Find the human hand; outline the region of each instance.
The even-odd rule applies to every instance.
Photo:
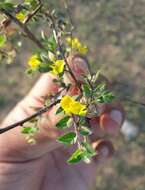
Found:
[[[123,123],[124,117],[123,109],[119,103],[114,103],[100,106],[100,117],[90,119],[91,127],[92,125],[93,134],[90,138],[94,147],[96,147],[98,154],[94,159],[92,163],[88,165],[84,163],[82,163],[75,165],[68,165],[66,161],[71,151],[56,142],[56,138],[60,135],[60,131],[54,127],[60,118],[60,116],[55,116],[56,107],[54,107],[45,115],[41,121],[38,134],[34,137],[37,141],[37,145],[31,146],[25,141],[24,137],[21,133],[20,127],[16,128],[5,133],[0,136],[0,186],[1,190],[8,190],[12,189],[25,190],[27,189],[44,190],[48,189],[53,190],[73,190],[74,188],[77,190],[88,190],[94,186],[96,176],[95,176],[97,164],[111,156],[113,152],[112,144],[107,141],[103,141],[97,140],[101,137],[103,137],[104,133],[109,133],[116,134]],[[26,118],[34,113],[33,107],[40,107],[43,105],[43,101],[42,97],[52,94],[57,93],[59,87],[53,83],[53,77],[49,74],[44,74],[39,80],[29,94],[15,107],[4,121],[1,126],[2,127]],[[87,66],[85,60],[77,56],[72,62],[73,70],[77,77],[87,72]],[[75,84],[69,93],[71,94],[77,93]]]

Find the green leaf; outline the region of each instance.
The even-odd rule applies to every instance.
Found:
[[[0,8],[5,9],[10,12],[13,12],[14,10],[14,5],[13,4],[8,2],[2,3],[0,1]]]
[[[47,40],[48,49],[52,52],[55,52],[57,47],[57,44],[55,39],[53,35]]]
[[[67,161],[69,164],[75,164],[79,162],[83,159],[82,152],[82,150],[78,149],[77,149]]]
[[[58,138],[58,141],[66,145],[76,144],[75,143],[77,138],[76,137],[76,133],[74,132],[70,132]]]
[[[83,87],[83,90],[84,96],[89,97],[90,97],[91,93],[90,86],[87,84],[83,84],[82,89]]]
[[[41,63],[51,65],[52,63],[52,62],[48,60],[48,52],[46,51],[44,52],[39,53],[39,58]]]
[[[82,126],[79,131],[82,136],[87,136],[91,134],[92,133],[91,130],[84,126]]]
[[[101,92],[105,91],[106,87],[106,84],[104,83],[100,83],[102,84],[97,85],[95,89],[94,88],[94,93],[98,94],[96,95],[103,93]]]
[[[89,143],[85,142],[81,142],[82,147],[83,145],[83,151],[84,149],[83,154],[86,158],[86,156],[89,158],[97,154],[96,153],[96,152]]]
[[[61,113],[64,112],[62,108],[63,107],[59,107],[56,112],[56,115]]]
[[[44,41],[46,38],[44,31],[45,30],[41,30],[41,37]]]
[[[29,68],[24,72],[28,75],[32,75],[37,71],[32,70],[34,69]]]
[[[100,70],[98,70],[96,74],[95,74],[93,78],[93,79],[95,83],[98,79],[100,75]]]
[[[105,90],[103,94],[102,92],[102,96],[101,94],[97,99],[97,102],[102,103],[110,103],[114,100],[115,96],[111,93],[113,92],[106,91]]]
[[[6,39],[5,35],[1,34],[0,35],[0,48],[3,47],[6,41]]]
[[[38,130],[38,128],[34,127],[23,127],[22,129],[22,133],[25,134],[33,134],[37,132]]]
[[[96,102],[103,103],[110,103],[114,100],[115,96],[113,95],[111,91],[110,91],[106,88],[106,84],[104,83],[100,83],[102,84],[99,84],[96,88],[93,93],[93,95],[95,98]]]
[[[47,64],[42,63],[39,67],[39,69],[38,69],[40,73],[50,72],[48,71],[50,71],[50,66],[51,65]]]
[[[85,163],[90,163],[91,159],[91,156],[92,158],[95,154],[96,156],[96,151],[93,149],[91,145],[86,142],[82,142],[81,144],[82,148],[81,149],[77,149],[68,160],[67,162],[70,164],[74,164],[79,162],[82,161],[87,162]]]
[[[23,2],[27,5],[31,5],[32,7],[33,8],[37,6],[37,1],[35,0],[26,0]]]
[[[69,122],[70,116],[67,116],[65,117],[59,121],[56,125],[56,127],[60,129],[64,129],[69,127],[67,124],[68,120]]]
[[[85,117],[81,116],[80,115],[80,119],[79,121],[80,125],[83,125],[81,126],[86,125],[86,121]]]

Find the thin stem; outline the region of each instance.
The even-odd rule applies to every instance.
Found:
[[[62,48],[59,37],[58,38],[58,33],[56,28],[54,19],[53,18],[50,14],[45,13],[47,17],[48,16],[52,22],[54,36],[56,39],[56,41],[58,45],[60,52],[62,52]],[[80,84],[73,73],[71,69],[65,56],[63,55],[65,54],[62,54],[64,61],[68,69],[70,74],[78,87],[80,90],[82,94],[81,84],[80,86]]]
[[[45,113],[51,108],[55,105],[59,103],[60,103],[60,99],[58,99],[57,99],[59,96],[64,90],[67,90],[67,92],[69,88],[66,87],[66,88],[61,89],[53,98],[58,100],[55,101],[49,105],[42,108],[35,113],[28,117],[22,120],[8,126],[0,129],[0,134],[4,133],[5,132],[10,130],[19,126],[23,126],[23,124],[29,121],[38,116],[43,115],[41,114]]]
[[[73,37],[73,32],[76,28],[76,27],[73,20],[70,9],[68,0],[64,0],[65,4],[64,2],[65,8],[67,11],[68,16],[70,21],[71,27],[71,40]],[[94,75],[93,74],[91,70],[90,63],[89,65],[88,60],[86,60],[86,64],[87,64],[90,75]],[[72,50],[72,42],[71,44],[71,52]]]
[[[25,23],[20,22],[20,21],[6,10],[2,8],[1,7],[0,12],[1,12],[7,16],[8,17],[14,22],[26,33],[28,38],[32,41],[41,49],[45,49],[45,48],[42,43],[38,40],[28,28],[25,24]]]
[[[71,39],[73,39],[73,32],[76,27],[75,28],[74,24],[71,14],[69,6],[68,0],[64,0],[64,5],[68,15],[70,21],[71,27],[70,33],[71,35]],[[72,51],[72,42],[71,44],[71,53]]]
[[[74,22],[72,18],[71,12],[69,6],[68,0],[64,0],[65,10],[66,8],[67,12],[70,22],[71,26],[71,34],[76,27],[74,26]]]
[[[76,134],[77,138],[77,143],[79,148],[81,148],[81,145],[79,139],[78,127],[77,124],[79,123],[77,123],[74,115],[72,115],[72,118],[74,123],[73,127],[74,125],[74,130]]]
[[[43,6],[41,2],[40,2],[38,6],[32,13],[28,14],[27,18],[24,20],[24,24],[28,23],[37,13],[42,7]]]
[[[23,126],[23,124],[27,122],[40,115],[41,115],[46,112],[55,105],[59,103],[61,101],[59,100],[58,100],[54,102],[53,103],[41,109],[37,112],[30,116],[20,121],[8,126],[4,128],[1,128],[0,130],[0,134],[4,133],[5,132],[10,130],[19,126]]]
[[[126,101],[131,103],[134,104],[145,107],[145,103],[144,102],[136,101],[138,100],[129,99],[126,97],[122,98],[119,99],[122,101]]]

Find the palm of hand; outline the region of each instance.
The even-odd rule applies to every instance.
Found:
[[[84,163],[83,163],[76,165],[68,165],[66,162],[66,158],[68,157],[69,153],[63,148],[59,148],[49,153],[33,162],[33,166],[32,165],[31,163],[27,163],[23,166],[27,172],[29,174],[24,177],[23,182],[24,186],[18,189],[21,190],[25,190],[26,188],[26,183],[29,188],[29,189],[42,190],[75,190],[73,189],[82,190],[87,190],[95,184],[95,174],[96,170],[95,163],[92,163],[88,165]]]

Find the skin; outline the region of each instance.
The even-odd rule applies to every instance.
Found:
[[[40,130],[36,136],[37,144],[33,146],[29,145],[24,138],[24,137],[20,132],[20,127],[18,127],[5,133],[0,136],[0,190],[13,190],[11,189],[23,190],[29,189],[30,190],[74,190],[74,188],[78,190],[88,190],[95,187],[95,180],[96,166],[103,160],[109,158],[106,154],[106,149],[101,149],[100,154],[89,164],[82,163],[75,165],[68,165],[66,162],[74,148],[67,148],[57,143],[56,139],[60,132],[54,126],[62,116],[55,116],[56,106],[44,115],[39,124],[39,128]],[[39,107],[43,105],[43,101],[42,97],[47,95],[54,94],[58,91],[58,87],[53,82],[53,76],[49,74],[44,74],[39,80],[27,96],[20,102],[16,106],[2,123],[0,127],[3,127],[30,116],[34,111],[33,107]],[[90,122],[94,134],[91,136],[90,141],[94,144],[97,139],[105,133],[117,131],[121,127],[124,113],[119,103],[100,106],[101,113],[99,118],[93,118]],[[87,68],[85,61],[79,59],[79,64],[77,64],[77,59],[72,63],[75,64],[75,72],[81,72],[79,75],[86,74]],[[70,94],[76,93],[76,89],[75,84],[69,93]],[[68,82],[68,77],[66,76]]]

